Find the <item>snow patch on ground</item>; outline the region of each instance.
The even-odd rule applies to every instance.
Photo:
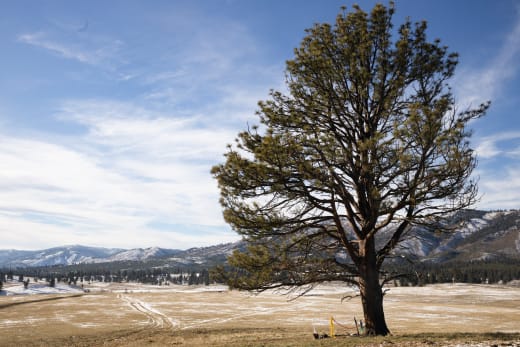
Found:
[[[100,326],[100,324],[92,323],[78,323],[74,325],[81,328],[89,328],[96,327]]]
[[[488,221],[483,219],[477,218],[473,218],[465,224],[465,228],[463,228],[460,232],[460,233],[462,237],[466,237],[481,229],[488,224]]]
[[[217,292],[225,292],[229,290],[228,286],[222,285],[194,286],[182,285],[172,285],[159,287],[155,285],[150,285],[135,283],[123,283],[120,285],[114,286],[113,284],[105,285],[98,287],[97,282],[93,287],[89,286],[89,289],[93,292],[107,290],[116,293],[162,293],[166,292],[173,293],[194,293]]]
[[[485,220],[490,221],[494,219],[502,213],[503,212],[487,212],[482,218]]]
[[[318,285],[310,291],[307,295],[314,295],[347,294],[352,295],[350,294],[355,294],[359,291],[357,287],[349,286],[343,283],[337,283],[333,282],[335,283],[321,284]]]
[[[485,214],[482,218],[486,220],[492,220],[498,217],[499,216],[503,216],[511,214],[515,212],[516,211],[503,211],[499,212],[489,212]]]
[[[22,284],[19,285],[15,285],[5,288],[4,289],[2,295],[12,296],[13,295],[24,295],[47,294],[71,294],[84,293],[83,289],[73,286],[58,284],[54,287],[51,287],[45,284],[30,284],[26,290]]]

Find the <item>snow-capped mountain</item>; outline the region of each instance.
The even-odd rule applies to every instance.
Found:
[[[411,256],[422,261],[429,261],[442,262],[452,260],[470,261],[503,258],[520,258],[520,210],[493,212],[470,210],[460,211],[443,222],[452,229],[448,231],[434,231],[423,228],[416,228],[401,244],[398,253]]]
[[[104,262],[119,261],[139,261],[146,260],[152,258],[159,258],[171,256],[181,251],[178,250],[160,248],[156,247],[152,247],[148,248],[140,248],[128,250],[124,250],[113,255],[105,259],[100,260]]]
[[[112,249],[75,245],[73,246],[66,246],[34,251],[0,250],[0,267],[32,267],[39,266],[70,265],[84,263],[95,263],[119,261],[140,261],[156,257],[162,257],[175,254],[178,250],[163,249],[155,247],[142,249],[142,248],[129,250],[121,249]]]

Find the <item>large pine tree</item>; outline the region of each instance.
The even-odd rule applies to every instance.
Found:
[[[342,281],[359,286],[368,334],[389,334],[383,311],[383,284],[388,279],[381,271],[383,262],[415,224],[428,225],[438,217],[467,207],[475,201],[476,185],[470,176],[476,163],[473,151],[469,146],[468,122],[484,114],[489,103],[473,109],[458,110],[447,82],[452,76],[458,60],[457,54],[449,53],[439,40],[427,41],[425,22],[414,23],[407,21],[395,30],[392,25],[393,5],[387,7],[377,4],[369,14],[356,5],[350,13],[343,7],[334,25],[317,24],[308,31],[293,59],[287,62],[286,78],[288,94],[273,91],[269,100],[259,103],[260,124],[239,134],[236,146],[230,146],[225,163],[214,167],[212,171],[219,184],[225,220],[251,245],[246,252],[237,252],[229,259],[236,271],[229,274],[232,285],[243,289],[260,290],[283,286],[303,286],[326,281]]]

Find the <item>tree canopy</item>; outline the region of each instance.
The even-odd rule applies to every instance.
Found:
[[[490,103],[484,103],[475,108],[458,109],[448,82],[454,73],[459,58],[437,40],[427,41],[426,22],[413,23],[408,20],[396,29],[392,25],[393,6],[377,4],[369,14],[356,5],[350,13],[343,7],[334,24],[316,24],[308,30],[292,60],[287,61],[286,78],[287,92],[272,91],[268,100],[259,102],[259,124],[239,133],[236,143],[225,155],[225,163],[214,167],[211,172],[218,181],[225,220],[251,245],[246,252],[235,252],[229,260],[236,270],[230,275],[231,284],[239,288],[260,290],[282,286],[303,286],[328,281],[341,281],[359,285],[368,333],[384,334],[389,332],[384,318],[382,284],[390,278],[381,273],[381,266],[403,238],[417,225],[430,225],[444,215],[470,206],[477,199],[477,186],[471,175],[476,163],[474,151],[470,148],[468,122],[484,114]]]

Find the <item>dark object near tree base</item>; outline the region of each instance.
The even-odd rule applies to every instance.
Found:
[[[323,334],[321,335],[317,333],[313,333],[314,338],[317,339],[321,339],[328,338],[330,337],[326,334]]]

